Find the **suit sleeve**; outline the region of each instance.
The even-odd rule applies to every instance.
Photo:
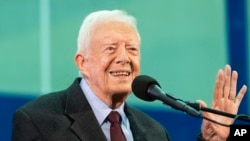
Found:
[[[38,129],[33,122],[29,115],[22,110],[19,110],[15,112],[13,118],[13,122],[12,137],[12,141],[41,141],[42,139],[41,135],[38,130]]]

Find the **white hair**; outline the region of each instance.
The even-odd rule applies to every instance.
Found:
[[[79,31],[78,39],[77,43],[78,47],[77,48],[77,52],[85,52],[88,50],[90,39],[92,35],[91,30],[96,24],[107,21],[119,21],[130,24],[132,26],[133,26],[136,31],[139,41],[140,43],[140,36],[138,31],[137,26],[136,18],[132,16],[127,14],[127,12],[120,10],[100,10],[102,11],[97,11],[89,14],[84,20]]]

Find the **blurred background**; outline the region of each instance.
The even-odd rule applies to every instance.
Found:
[[[78,71],[74,63],[73,57],[77,47],[76,42],[80,26],[85,16],[91,12],[104,9],[122,9],[135,16],[138,21],[138,28],[141,34],[142,42],[142,50],[141,74],[145,74],[153,77],[159,82],[163,90],[176,97],[185,100],[193,102],[198,99],[202,99],[210,106],[212,98],[216,75],[219,69],[224,69],[225,64],[230,64],[239,74],[238,89],[244,84],[249,85],[250,42],[249,44],[250,2],[246,0],[191,0],[187,1],[179,0],[156,0],[152,1],[142,0],[138,1],[130,0],[51,0],[0,0],[0,126],[0,141],[11,141],[12,117],[13,113],[18,107],[39,96],[50,92],[64,89],[68,87],[78,75]],[[142,110],[157,120],[166,127],[170,134],[173,141],[190,140],[195,140],[200,131],[201,119],[191,116],[179,111],[172,109],[158,101],[149,102],[145,102],[132,95],[128,98],[128,103]],[[250,97],[247,93],[238,113],[245,114],[250,114],[249,105]]]

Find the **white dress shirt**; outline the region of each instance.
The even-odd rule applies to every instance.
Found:
[[[107,105],[99,98],[95,95],[88,85],[86,81],[82,78],[80,85],[94,113],[96,118],[97,118],[98,122],[108,141],[110,141],[110,123],[106,118],[111,111],[116,111],[120,114],[122,119],[121,126],[122,129],[127,141],[133,141],[133,138],[132,133],[130,127],[129,121],[124,111],[124,102],[119,108],[115,109],[112,109]]]

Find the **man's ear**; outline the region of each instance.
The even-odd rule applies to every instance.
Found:
[[[75,56],[74,61],[75,59],[75,63],[81,73],[84,74],[86,70],[86,65],[85,65],[87,60],[85,56],[83,54],[79,53],[78,52]]]

